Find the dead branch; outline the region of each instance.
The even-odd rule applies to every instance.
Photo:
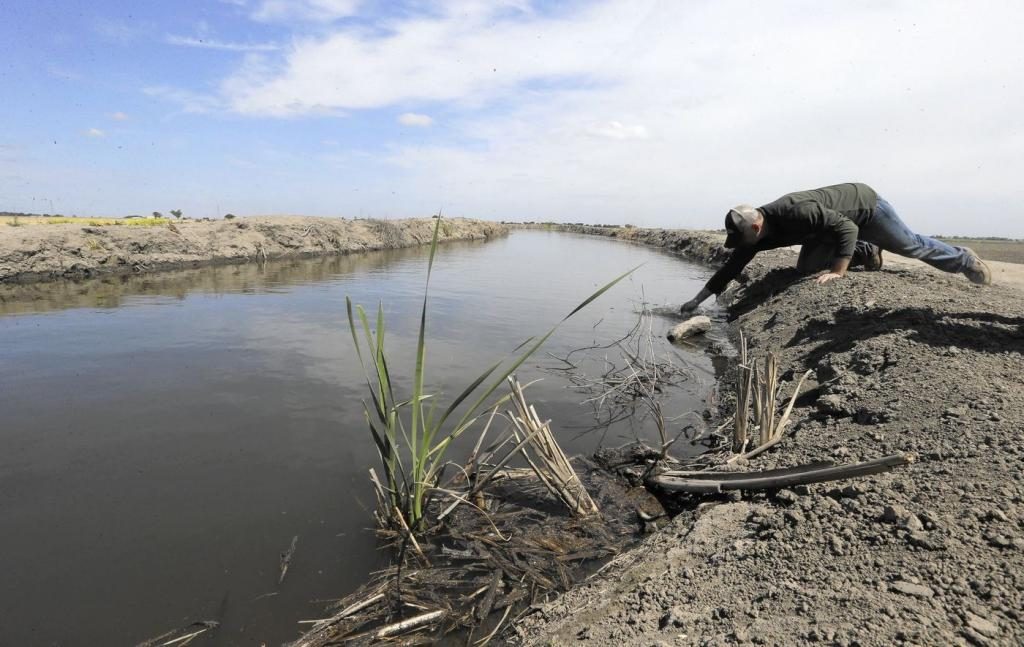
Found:
[[[648,484],[666,491],[706,494],[732,490],[765,490],[866,476],[883,472],[914,462],[914,454],[895,454],[851,465],[836,466],[817,464],[760,472],[666,472],[648,479]]]
[[[431,623],[442,618],[446,615],[447,611],[442,609],[428,612],[400,622],[388,625],[378,630],[374,635],[375,639],[380,640],[399,633]]]

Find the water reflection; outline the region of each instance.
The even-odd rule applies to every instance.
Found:
[[[400,261],[422,258],[425,252],[424,248],[407,248],[335,256],[287,259],[258,263],[207,266],[144,274],[125,274],[74,281],[67,280],[23,284],[0,283],[0,315],[39,313],[74,308],[117,308],[123,306],[127,300],[137,296],[156,296],[183,301],[189,294],[217,294],[230,291],[245,294],[255,294],[286,289],[292,286],[328,280],[355,273],[377,273]],[[457,253],[460,249],[484,246],[483,241],[462,241],[445,244],[446,253]]]

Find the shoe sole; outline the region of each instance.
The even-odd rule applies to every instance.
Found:
[[[964,273],[972,283],[979,285],[991,285],[992,277],[991,270],[987,265],[974,250],[968,247],[964,247],[962,248],[970,254],[981,268],[982,272],[982,280],[978,281],[973,278],[970,274]]]

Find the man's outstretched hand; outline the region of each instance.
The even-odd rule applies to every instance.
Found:
[[[692,300],[683,304],[680,308],[680,314],[684,315],[689,314],[693,312],[698,308],[699,302]]]
[[[819,284],[824,284],[833,280],[842,278],[842,275],[834,272],[827,272],[816,278],[816,282]]]
[[[683,304],[680,308],[680,315],[686,315],[696,310],[699,305],[713,294],[705,287],[689,301]]]

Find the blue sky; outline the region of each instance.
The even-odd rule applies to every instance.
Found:
[[[194,216],[284,213],[392,217],[445,213],[485,218],[631,223],[650,226],[719,227],[723,211],[736,202],[763,203],[792,190],[851,180],[870,182],[921,232],[1024,237],[1024,212],[1018,198],[1024,159],[1024,59],[1014,25],[1024,24],[1024,4],[1008,1],[922,3],[882,0],[855,3],[651,0],[574,2],[449,0],[226,0],[151,2],[6,1],[0,26],[0,210],[121,215],[179,208]]]

